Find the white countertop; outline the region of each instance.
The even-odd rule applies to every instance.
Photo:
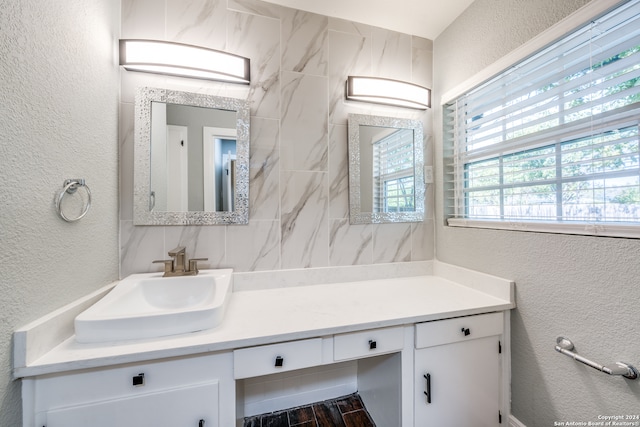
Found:
[[[440,271],[456,281],[433,275],[257,290],[233,292],[222,325],[210,330],[155,339],[91,344],[79,344],[72,335],[30,361],[28,344],[37,341],[33,338],[15,339],[17,346],[14,359],[14,377],[19,378],[73,370],[234,349],[243,347],[322,336],[368,329],[408,324],[445,318],[511,309],[515,307],[513,282],[480,274],[447,265]],[[15,333],[29,334],[29,326]]]

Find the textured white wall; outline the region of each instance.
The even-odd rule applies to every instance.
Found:
[[[118,278],[117,207],[117,148],[119,76],[115,49],[119,31],[119,3],[111,0],[70,0],[56,1],[26,0],[0,0],[0,7],[0,348],[0,426],[13,427],[21,424],[20,384],[11,380],[11,335],[13,330]],[[67,224],[55,213],[53,200],[66,178],[85,178],[93,193],[93,205],[86,217],[77,223]]]
[[[452,228],[445,227],[442,215],[442,161],[437,159],[438,179],[436,194],[436,257],[440,260],[515,280],[518,307],[512,315],[512,412],[527,427],[551,426],[557,421],[598,421],[597,415],[638,414],[640,406],[640,381],[630,382],[618,377],[610,377],[578,363],[554,351],[556,336],[563,335],[573,340],[578,352],[601,363],[607,363],[619,360],[640,366],[640,324],[636,305],[640,298],[640,261],[640,240]],[[446,92],[587,3],[587,0],[476,0],[434,43],[434,84],[436,101]],[[442,160],[441,109],[434,110],[435,157]]]

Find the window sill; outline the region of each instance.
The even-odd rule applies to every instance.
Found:
[[[448,226],[455,227],[477,228],[503,230],[565,234],[610,237],[635,238],[640,238],[640,224],[604,223],[593,222],[591,223],[586,222],[576,223],[552,222],[505,221],[470,219],[450,218],[448,221]]]

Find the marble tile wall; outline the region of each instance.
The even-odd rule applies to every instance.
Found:
[[[178,245],[186,246],[189,257],[209,257],[205,268],[231,267],[240,272],[391,263],[429,260],[433,258],[434,237],[432,185],[427,185],[427,220],[421,223],[366,225],[349,225],[348,213],[347,114],[352,113],[389,116],[422,120],[424,124],[426,164],[432,165],[432,113],[344,101],[344,86],[347,75],[370,75],[407,80],[429,87],[432,83],[432,41],[410,35],[252,0],[122,0],[122,38],[153,38],[184,42],[228,51],[251,58],[251,86],[235,85],[121,71],[120,138],[120,276],[160,270],[153,260],[165,258],[168,250]],[[132,226],[134,90],[140,86],[151,86],[249,99],[251,109],[250,224],[242,226]]]

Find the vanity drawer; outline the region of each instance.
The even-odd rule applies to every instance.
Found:
[[[488,314],[476,315],[422,323],[416,325],[416,348],[423,348],[463,341],[490,336],[503,334],[503,313],[490,313]]]
[[[232,363],[231,351],[223,354],[201,356],[142,363],[134,363],[121,366],[104,368],[95,368],[88,371],[76,371],[39,377],[36,383],[36,411],[45,411],[71,405],[79,405],[116,399],[128,399],[204,383],[214,383],[220,381],[226,381],[224,372],[230,371]]]
[[[234,351],[234,378],[239,379],[253,377],[310,367],[322,364],[322,338],[320,338],[288,342],[249,348],[239,349]]]
[[[37,426],[58,427],[85,426],[97,427],[130,426],[196,426],[199,420],[208,427],[218,427],[222,424],[219,419],[219,407],[218,402],[219,390],[217,381],[186,387],[178,388],[143,394],[121,399],[112,399],[84,404],[72,405],[54,409],[36,415],[38,421]]]
[[[404,346],[404,336],[403,327],[392,327],[390,328],[376,329],[359,332],[341,334],[334,336],[334,360],[338,361],[372,356],[401,350]]]

